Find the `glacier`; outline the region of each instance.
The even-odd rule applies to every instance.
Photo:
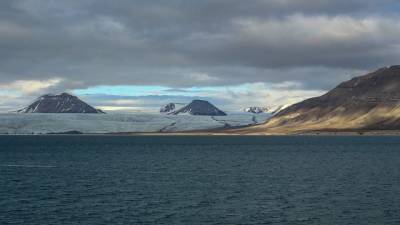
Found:
[[[5,113],[0,115],[0,134],[38,134],[61,133],[76,131],[81,133],[92,134],[142,132],[170,132],[195,131],[260,124],[265,122],[270,116],[269,114],[263,114],[233,113],[226,116],[204,116],[182,115],[170,115],[151,113],[110,114],[53,114],[49,113],[41,114],[29,114]]]

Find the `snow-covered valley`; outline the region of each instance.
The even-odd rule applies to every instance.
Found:
[[[228,127],[232,127],[249,125],[253,125],[265,122],[269,118],[270,114],[253,114],[245,113],[229,114],[226,116],[203,116],[181,115],[170,115],[146,113],[124,114],[22,114],[11,113],[7,114],[0,114],[0,134],[42,134],[71,132],[73,131],[83,133],[111,133],[134,132],[172,132],[213,129]]]

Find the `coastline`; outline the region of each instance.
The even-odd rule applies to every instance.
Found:
[[[32,134],[0,134],[0,136],[250,136],[248,137],[255,136],[318,136],[400,136],[400,130],[357,130],[319,131],[290,132],[282,133],[284,132],[257,132],[253,133],[237,132],[227,129],[228,130],[221,130],[217,131],[213,130],[191,131],[179,132],[128,132],[106,133],[67,133],[69,132],[61,133],[54,133]]]

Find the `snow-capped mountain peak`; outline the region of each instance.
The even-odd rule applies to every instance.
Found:
[[[287,107],[290,105],[278,105],[280,106],[265,107],[261,107],[255,106],[244,108],[243,111],[246,112],[257,114],[262,113],[266,113],[275,114]]]
[[[270,109],[267,107],[261,107],[251,106],[253,107],[248,107],[242,110],[245,112],[254,113],[256,114],[269,112]]]
[[[165,105],[160,108],[160,113],[164,113],[169,114],[173,113],[186,105],[185,103],[169,103]]]

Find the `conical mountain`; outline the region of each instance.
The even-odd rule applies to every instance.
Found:
[[[201,100],[193,100],[192,102],[182,108],[178,110],[173,113],[174,115],[183,114],[198,115],[217,116],[226,116],[226,113],[222,111],[207,101]]]
[[[20,113],[105,113],[100,110],[96,109],[78,98],[78,97],[71,95],[67,93],[63,93],[58,95],[47,94],[40,97],[34,102],[28,106],[18,111]]]

